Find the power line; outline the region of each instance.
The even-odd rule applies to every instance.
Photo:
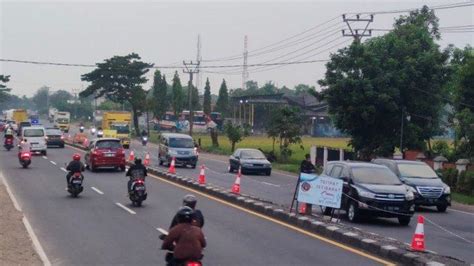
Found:
[[[473,0],[469,2],[461,2],[436,6],[428,7],[429,9],[434,10],[439,10],[457,8],[470,6],[474,6]],[[364,12],[358,12],[346,13],[349,14],[387,14],[404,13],[413,11],[420,10],[420,8],[411,8],[407,9],[393,10],[384,11]]]

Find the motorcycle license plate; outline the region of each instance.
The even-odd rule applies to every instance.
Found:
[[[141,186],[134,188],[137,190],[145,190],[145,187]]]
[[[72,183],[75,184],[80,184],[83,182],[80,180],[73,180]]]

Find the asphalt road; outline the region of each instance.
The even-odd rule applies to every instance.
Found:
[[[65,172],[61,169],[77,150],[68,147],[64,149],[48,149],[48,157],[34,156],[30,168],[22,169],[17,161],[16,152],[0,149],[0,169],[25,214],[28,218],[52,265],[92,264],[151,265],[164,265],[164,251],[159,250],[158,227],[167,228],[184,195],[190,193],[186,188],[152,177],[146,179],[149,196],[141,208],[132,207],[126,195],[126,179],[124,173],[104,170],[96,173],[85,172],[85,191],[77,198],[71,198],[65,190]],[[207,265],[356,265],[372,265],[380,262],[356,252],[345,249],[320,240],[309,234],[305,234],[257,216],[202,195],[198,195],[198,207],[203,211],[206,221],[204,232],[208,242],[203,263]]]
[[[474,263],[474,214],[449,208],[446,213],[438,213],[435,209],[425,208],[415,213],[425,215],[425,234],[426,248],[437,253],[451,256],[462,259],[470,263]],[[241,180],[241,193],[251,195],[289,208],[296,184],[296,175],[289,173],[274,170],[271,176],[257,175],[244,175]],[[380,218],[367,220],[356,224],[352,224],[346,220],[342,211],[342,223],[349,224],[364,230],[384,236],[395,238],[406,243],[410,243],[416,226],[416,217],[413,218],[409,226],[400,226],[398,220]],[[230,189],[235,179],[236,173],[228,173],[228,162],[225,157],[202,153],[199,157],[198,165],[205,165],[207,182],[221,187]],[[136,156],[143,158],[146,152],[150,153],[151,161],[151,166],[166,169],[167,167],[158,166],[157,151],[157,144],[149,143],[145,148],[139,141],[133,140],[131,147]],[[177,174],[190,177],[198,178],[200,169],[196,169],[177,167]]]

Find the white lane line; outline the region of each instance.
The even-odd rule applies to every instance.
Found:
[[[43,159],[48,159],[47,156],[42,156]]]
[[[53,161],[49,161],[54,165],[57,165],[57,163]]]
[[[45,266],[51,266],[51,264],[42,246],[33,230],[32,226],[31,225],[27,219],[26,216],[23,216],[23,222],[31,239],[32,239],[33,245],[41,260]]]
[[[127,207],[123,205],[120,203],[116,202],[115,204],[118,206],[131,214],[135,214],[137,213]]]
[[[449,208],[448,211],[452,211],[465,214],[474,216],[474,213],[467,212],[451,208]]]
[[[11,199],[16,210],[21,212],[22,211],[20,206],[11,190],[9,185],[6,180],[6,179],[0,171],[0,176],[4,185],[5,185],[7,192],[9,195],[10,199]]]
[[[260,183],[264,184],[276,187],[280,187],[280,185],[278,185],[266,182],[263,181]]]
[[[94,187],[91,187],[91,189],[92,189],[98,193],[99,194],[103,195],[104,193],[98,189]]]
[[[60,169],[65,172],[67,173],[68,171],[63,167],[60,168]]]

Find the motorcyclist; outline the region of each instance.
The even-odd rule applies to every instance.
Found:
[[[24,139],[22,139],[21,143],[20,141],[19,147],[18,158],[21,159],[21,153],[23,153],[30,152],[31,150],[31,146],[29,142],[28,142],[26,138]]]
[[[143,137],[146,137],[148,135],[146,130],[144,128],[141,133],[142,138]]]
[[[80,161],[81,157],[80,154],[76,153],[73,156],[73,160],[67,165],[66,170],[69,171],[67,175],[66,174],[67,184],[66,190],[67,189],[70,183],[70,179],[74,173],[79,172],[83,172],[85,167],[84,168],[84,164]]]
[[[195,209],[197,202],[197,200],[195,196],[191,194],[188,194],[184,196],[183,201],[183,207],[189,207],[194,211],[193,218],[193,222],[192,220],[193,225],[197,226],[201,228],[204,226],[204,219],[203,215],[201,211],[197,209]],[[170,226],[170,229],[174,227],[174,226],[178,224],[178,215],[179,211],[177,212],[173,218],[172,222]]]
[[[143,178],[144,181],[147,175],[147,171],[146,167],[142,164],[142,160],[140,158],[136,158],[133,165],[129,168],[126,174],[126,176],[130,177],[129,181],[128,182],[128,192],[129,194],[132,190],[132,184],[135,179],[139,178]]]
[[[310,174],[311,173],[315,173],[316,169],[314,165],[312,164],[311,159],[309,154],[306,154],[305,156],[305,160],[302,161],[300,167],[300,172],[302,173],[306,173]]]
[[[177,213],[178,224],[172,228],[164,240],[162,245],[162,249],[173,251],[173,257],[171,260],[167,260],[168,265],[184,265],[185,262],[189,260],[198,260],[202,259],[202,251],[205,246],[206,248],[206,243],[202,229],[192,224],[194,212],[190,207],[184,206]]]
[[[14,132],[11,126],[9,125],[8,125],[5,130],[5,131],[4,135],[5,139],[12,138],[14,137]]]

